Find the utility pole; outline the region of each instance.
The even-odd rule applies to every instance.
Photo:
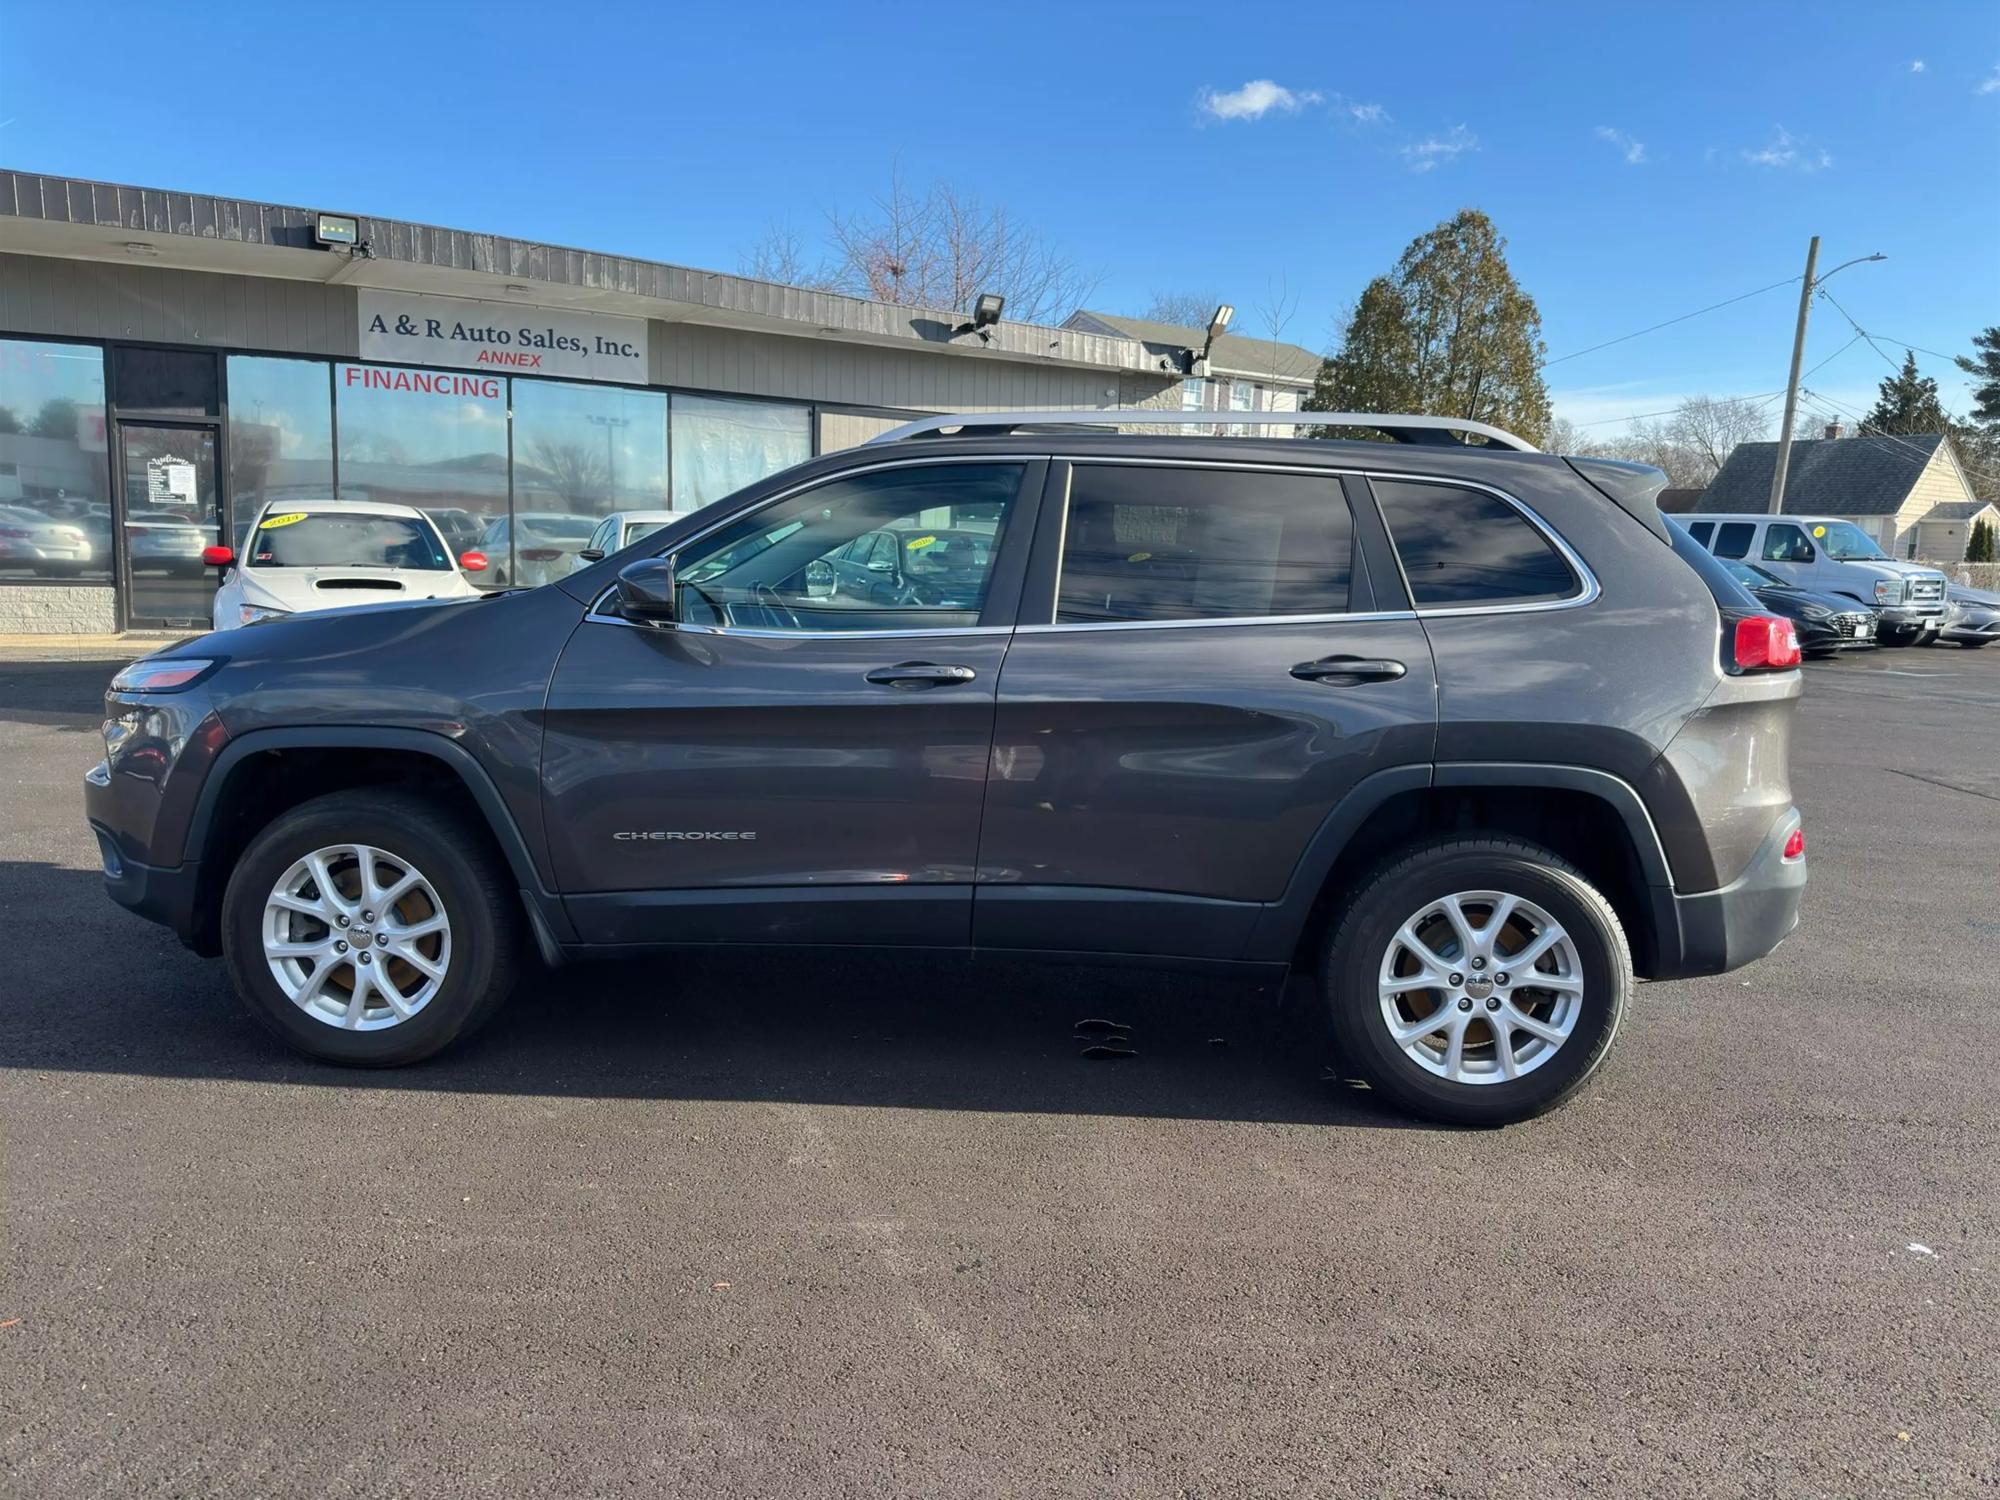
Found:
[[[1817,289],[1841,271],[1854,264],[1884,261],[1887,257],[1879,252],[1841,263],[1823,276],[1815,275],[1820,238],[1814,235],[1810,242],[1804,275],[1780,437],[1767,513],[1780,514],[1788,471],[1811,299]]]
[[[1802,287],[1789,375],[1771,491],[1766,512],[1775,515],[1781,513],[1793,435],[1802,363],[1811,301],[1815,285],[1815,273],[1820,237],[1815,234],[1810,241]]]

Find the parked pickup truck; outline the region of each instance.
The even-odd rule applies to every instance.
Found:
[[[1943,627],[1948,613],[1945,576],[1936,569],[1894,559],[1850,520],[1799,515],[1706,514],[1688,520],[1689,535],[1721,559],[1750,561],[1804,589],[1850,598],[1880,612],[1880,644],[1905,645],[1931,641]]]

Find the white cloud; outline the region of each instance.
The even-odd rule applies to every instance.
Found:
[[[1916,74],[1920,74],[1926,71],[1926,61],[1920,58],[1912,60],[1909,64],[1909,72]]]
[[[1827,169],[1833,165],[1831,154],[1825,149],[1811,147],[1805,138],[1796,136],[1780,125],[1774,126],[1771,138],[1764,146],[1755,149],[1743,148],[1739,153],[1744,161],[1753,165],[1782,169],[1791,168],[1811,172]]]
[[[1391,117],[1385,107],[1379,103],[1350,100],[1337,94],[1334,99],[1334,108],[1355,124],[1363,126],[1376,126],[1391,123]]]
[[[1632,165],[1645,164],[1648,160],[1645,145],[1625,132],[1609,126],[1596,127],[1595,135],[1600,139],[1610,143],[1619,148],[1625,162]]]
[[[2000,92],[2000,65],[1996,65],[1994,71],[1978,84],[1975,92],[1982,95]]]
[[[1428,172],[1455,159],[1463,153],[1479,150],[1479,142],[1464,124],[1458,124],[1441,136],[1434,135],[1415,143],[1401,147],[1400,152],[1413,172]]]
[[[1258,120],[1274,110],[1289,114],[1322,101],[1323,95],[1314,91],[1289,89],[1268,79],[1248,81],[1238,90],[1223,92],[1204,87],[1197,95],[1197,106],[1205,115],[1221,121]]]

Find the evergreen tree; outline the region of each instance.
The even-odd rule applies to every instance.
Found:
[[[1552,412],[1539,368],[1544,354],[1537,305],[1515,280],[1505,260],[1505,244],[1484,212],[1467,209],[1410,243],[1391,275],[1371,282],[1354,308],[1338,351],[1324,361],[1308,407],[1320,410],[1399,411],[1459,417],[1497,424],[1539,444],[1547,433]]]
[[[1973,418],[1977,422],[1991,426],[2000,424],[2000,324],[1974,335],[1971,341],[1979,352],[1976,357],[1959,356],[1956,360],[1958,367],[1975,378]]]
[[[1995,534],[1992,524],[1981,518],[1974,523],[1968,542],[1964,560],[1971,563],[1986,563],[1995,561]]]
[[[1906,350],[1906,358],[1899,372],[1881,383],[1876,404],[1863,419],[1864,433],[1894,435],[1945,433],[1949,430],[1949,422],[1940,402],[1936,380],[1918,375],[1913,351]]]

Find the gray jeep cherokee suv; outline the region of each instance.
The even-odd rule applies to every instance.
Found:
[[[1179,412],[932,420],[776,475],[548,586],[470,600],[355,608],[218,632],[138,662],[114,680],[86,802],[111,896],[226,963],[250,1008],[297,1048],[332,1062],[387,1066],[430,1055],[493,1013],[533,947],[546,962],[700,944],[913,946],[1313,974],[1343,1059],[1401,1107],[1450,1122],[1502,1122],[1547,1110],[1581,1086],[1609,1048],[1633,983],[1733,969],[1770,951],[1795,924],[1806,866],[1787,770],[1797,641],[1656,510],[1657,471],[1543,455],[1498,431],[1440,419],[1318,416],[1305,421],[1375,428],[1397,442],[1224,439],[1085,430],[1081,421],[1173,422]]]

